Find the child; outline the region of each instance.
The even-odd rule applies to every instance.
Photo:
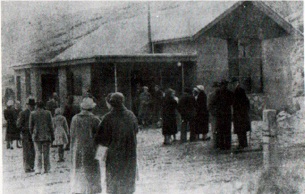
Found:
[[[61,110],[62,109],[58,108],[55,110],[55,114],[53,120],[54,129],[55,139],[53,143],[53,145],[57,146],[58,148],[58,154],[59,158],[58,162],[64,162],[64,145],[68,144],[68,125],[65,117],[61,115]]]

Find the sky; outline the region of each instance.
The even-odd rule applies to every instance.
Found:
[[[38,15],[43,13],[47,15],[52,14],[69,13],[73,13],[78,11],[85,10],[93,8],[106,8],[110,6],[115,6],[123,3],[119,1],[13,1],[15,2],[9,1],[1,1],[1,16],[2,20],[6,21],[10,21],[12,19],[25,18],[30,17],[34,15]]]

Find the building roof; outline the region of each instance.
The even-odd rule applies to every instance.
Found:
[[[90,18],[70,28],[70,32],[67,33],[63,32],[54,38],[46,41],[50,42],[43,52],[39,49],[33,50],[41,52],[40,55],[47,53],[52,53],[49,58],[46,57],[39,61],[35,57],[32,62],[54,62],[85,58],[89,58],[94,56],[127,55],[148,53],[148,36],[147,3],[133,3],[132,6],[125,7],[121,10],[114,10],[106,12],[90,14],[94,18]],[[152,41],[156,43],[167,41],[173,41],[188,38],[195,38],[212,25],[225,16],[237,7],[241,5],[244,1],[184,1],[180,2],[151,2],[151,29]],[[278,14],[263,2],[254,2],[256,6],[282,26],[289,32],[295,32],[300,33]]]

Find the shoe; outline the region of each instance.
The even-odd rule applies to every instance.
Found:
[[[28,169],[30,170],[26,170],[25,173],[31,173],[35,171],[32,169]]]
[[[203,139],[203,141],[210,141],[211,139],[211,137],[206,137],[208,138]]]
[[[15,148],[11,147],[9,148],[12,150]]]
[[[35,172],[35,175],[37,175],[41,174],[41,172]]]
[[[61,159],[57,161],[58,163],[66,161],[63,159]]]

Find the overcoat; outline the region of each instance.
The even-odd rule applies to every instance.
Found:
[[[54,130],[52,120],[51,112],[46,110],[40,109],[34,110],[36,111],[31,112],[30,117],[29,127],[31,135],[32,135],[32,140],[35,142],[39,142],[43,141],[48,142],[52,142],[54,139]]]
[[[68,142],[68,134],[69,130],[67,122],[65,117],[61,115],[56,115],[53,119],[54,131],[55,139],[53,143],[53,145],[66,145]]]
[[[227,89],[217,89],[216,91],[209,96],[209,110],[214,118],[215,120],[215,125],[214,132],[219,132],[227,134],[227,133],[231,133],[231,118],[232,120],[231,106],[233,103],[233,93]]]
[[[233,118],[234,132],[235,134],[242,133],[246,132],[251,130],[251,124],[249,115],[250,107],[250,103],[248,97],[247,98],[245,91],[241,88],[239,87],[235,89],[234,93],[233,112]]]
[[[29,128],[29,120],[31,111],[28,109],[25,110],[20,112],[18,118],[17,123],[17,127],[19,127],[21,131],[22,137],[23,158],[23,162],[24,170],[27,171],[34,169],[35,154],[34,145],[31,136]]]
[[[142,92],[139,97],[140,104],[138,112],[139,117],[143,119],[148,119],[147,116],[148,118],[150,105],[152,99],[151,94],[148,92]]]
[[[162,105],[162,119],[163,123],[162,128],[162,134],[165,135],[173,135],[177,133],[177,124],[176,115],[177,101],[172,97],[165,97],[163,102]]]
[[[19,140],[20,138],[20,131],[16,124],[18,116],[18,114],[15,108],[13,107],[8,107],[8,108],[4,110],[4,117],[7,122],[7,126],[5,140],[8,141]]]
[[[209,131],[209,115],[207,107],[207,96],[204,91],[201,91],[198,96],[196,100],[196,114],[197,112],[195,119],[196,130],[196,134],[207,134]]]
[[[181,114],[182,120],[190,121],[191,120],[196,116],[196,103],[195,99],[192,95],[188,94],[184,94],[179,101],[178,108],[179,113]]]
[[[72,158],[71,181],[71,193],[99,193],[102,191],[101,184],[100,169],[98,160],[95,159],[96,149],[97,151],[97,146],[94,142],[94,137],[99,125],[100,121],[93,113],[83,110],[72,118],[70,133],[71,138],[70,145],[71,154]]]
[[[106,175],[107,193],[125,194],[129,194],[135,192],[135,183],[137,167],[137,142],[136,135],[138,131],[138,123],[136,118],[134,114],[125,107],[123,106],[121,107],[114,107],[110,112],[106,114],[101,123],[99,127],[99,130],[95,139],[98,144],[108,147],[106,159]]]

